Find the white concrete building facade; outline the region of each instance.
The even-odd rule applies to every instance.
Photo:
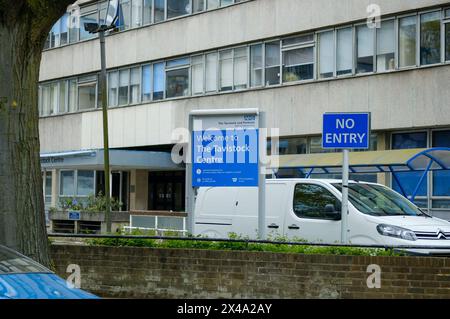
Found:
[[[375,29],[368,25],[367,7],[375,1],[362,0],[121,0],[118,30],[106,36],[108,80],[109,131],[111,149],[168,152],[173,145],[172,134],[174,129],[187,126],[189,112],[196,109],[249,108],[256,107],[267,113],[268,128],[280,128],[280,154],[324,153],[321,147],[322,114],[326,112],[372,112],[372,150],[411,148],[450,147],[450,2],[446,0],[376,0],[381,12],[381,22]],[[83,31],[83,23],[97,21],[103,16],[105,3],[101,1],[78,1],[52,29],[43,53],[39,83],[41,153],[51,158],[62,158],[81,151],[102,149],[103,145],[98,76],[100,68],[99,40]],[[125,202],[123,210],[170,210],[179,211],[184,209],[184,175],[179,168],[135,167],[116,167],[113,191]],[[46,201],[49,206],[56,206],[63,198],[72,197],[82,198],[101,188],[100,168],[51,166],[51,162],[43,164]],[[430,173],[420,186],[417,204],[432,213],[450,219],[450,172]],[[411,193],[420,176],[415,173],[405,173],[402,177]],[[378,176],[378,180],[396,188],[391,179]],[[377,175],[362,178],[377,181]]]

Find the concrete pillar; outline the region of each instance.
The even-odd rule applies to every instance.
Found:
[[[387,136],[390,135],[385,132],[378,132],[377,135],[377,150],[379,151],[388,150]],[[388,174],[386,173],[381,173],[377,174],[377,182],[384,185],[389,186],[390,183]]]

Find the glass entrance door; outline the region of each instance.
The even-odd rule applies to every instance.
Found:
[[[184,172],[150,172],[149,175],[149,188],[148,186],[149,193],[148,210],[166,211],[175,211],[179,212],[184,210],[185,179]]]

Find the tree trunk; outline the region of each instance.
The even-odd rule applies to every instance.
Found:
[[[39,157],[40,146],[39,142],[37,96],[37,86],[41,54],[41,47],[32,45],[29,41],[30,27],[26,18],[8,27],[0,26],[0,164],[0,243],[17,250],[45,265],[50,265],[45,224],[43,193],[43,185]]]

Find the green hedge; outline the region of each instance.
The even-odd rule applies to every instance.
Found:
[[[392,250],[367,248],[347,247],[312,246],[306,245],[275,244],[239,242],[223,242],[207,241],[185,240],[170,240],[148,239],[109,238],[103,238],[99,239],[91,239],[87,240],[88,245],[99,246],[136,247],[163,248],[192,249],[225,250],[244,251],[256,251],[286,253],[311,254],[346,255],[361,256],[399,256],[401,254]],[[245,240],[245,238],[239,238],[238,236],[231,234],[230,239],[240,239]],[[280,242],[287,241],[285,238],[276,238],[275,241]],[[152,236],[151,233],[146,235]],[[135,231],[134,235],[138,235]]]

